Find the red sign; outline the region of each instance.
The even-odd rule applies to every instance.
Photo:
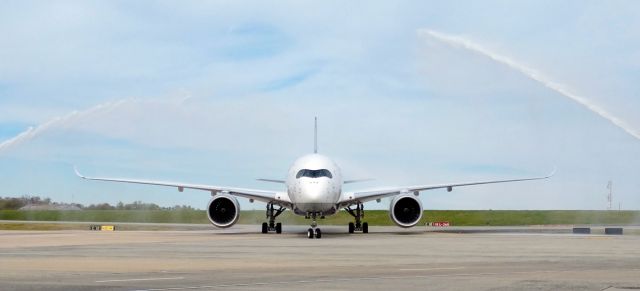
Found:
[[[447,221],[443,221],[441,222],[433,222],[432,221],[431,226],[440,227],[446,227],[450,226],[450,223]]]

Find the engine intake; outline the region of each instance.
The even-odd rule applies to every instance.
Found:
[[[392,201],[390,205],[390,211],[389,211],[391,218],[395,224],[401,227],[407,228],[415,226],[419,222],[421,218],[423,213],[422,206],[420,200],[410,195],[400,195],[395,197]]]
[[[210,200],[207,210],[207,215],[211,223],[215,226],[221,228],[227,228],[232,226],[238,221],[240,212],[240,207],[238,202],[236,198],[229,195],[219,194],[214,197]]]

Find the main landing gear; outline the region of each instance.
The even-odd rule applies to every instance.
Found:
[[[317,220],[316,222],[317,213],[310,213],[304,218],[311,218],[312,220],[311,226],[312,227],[307,230],[307,236],[310,240],[314,238],[319,239],[322,237],[322,233],[320,228],[316,228],[317,226]],[[322,214],[320,217],[322,220],[324,217]]]
[[[275,211],[273,203],[268,203],[267,205],[266,212],[266,216],[269,220],[269,222],[264,222],[262,225],[262,233],[267,233],[270,231],[274,231],[279,234],[282,232],[282,224],[278,222],[279,223],[275,223],[275,218],[279,216],[285,209],[286,208],[280,207],[276,210]]]
[[[362,231],[362,233],[368,233],[368,223],[366,222],[362,223],[361,220],[364,216],[364,211],[363,204],[359,202],[356,206],[356,209],[352,209],[349,207],[345,208],[345,209],[349,214],[355,218],[355,224],[351,221],[348,226],[348,230],[350,234],[354,233],[356,231]]]

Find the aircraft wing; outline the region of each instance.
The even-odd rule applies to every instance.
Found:
[[[490,184],[524,181],[547,179],[555,174],[555,168],[551,173],[545,176],[502,180],[480,181],[456,183],[411,186],[393,187],[359,191],[349,192],[345,192],[340,202],[338,203],[340,207],[345,207],[357,203],[362,203],[395,195],[407,193],[412,193],[429,190],[445,188],[450,192],[455,187]]]
[[[162,181],[140,180],[132,179],[110,178],[87,177],[83,175],[75,168],[76,175],[83,179],[89,180],[113,182],[127,183],[149,185],[173,187],[177,188],[181,192],[185,189],[191,189],[209,191],[213,195],[219,192],[235,196],[268,203],[273,202],[273,203],[287,208],[291,208],[291,202],[286,192],[282,192],[262,190],[239,188],[220,186],[204,185]]]

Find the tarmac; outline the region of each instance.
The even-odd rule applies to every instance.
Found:
[[[301,290],[583,290],[623,290],[640,289],[640,235],[571,234],[566,232],[570,227],[552,227],[490,228],[457,228],[441,229],[418,227],[407,229],[392,227],[370,227],[370,234],[347,234],[346,227],[323,226],[323,239],[307,239],[305,226],[284,226],[282,234],[260,234],[258,225],[240,225],[224,230],[144,231],[0,231],[0,290]]]

